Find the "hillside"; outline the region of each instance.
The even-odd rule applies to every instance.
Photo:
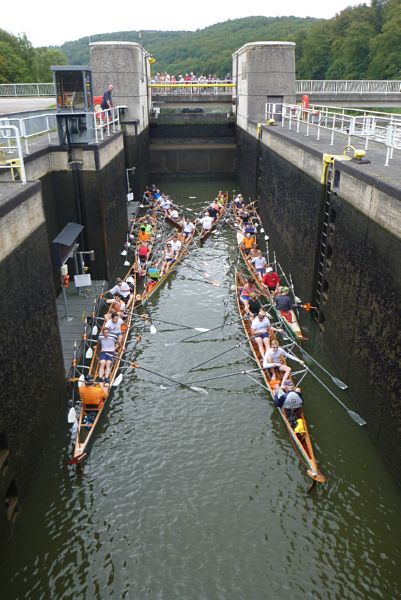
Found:
[[[154,69],[177,75],[182,72],[192,71],[198,74],[214,74],[224,77],[227,72],[231,72],[231,54],[244,44],[252,41],[273,40],[296,41],[298,36],[306,36],[312,25],[321,21],[309,18],[283,17],[271,18],[258,16],[225,21],[194,32],[186,31],[131,31],[108,33],[91,36],[91,41],[134,41],[144,46],[157,60]],[[64,52],[70,64],[89,64],[88,38],[81,39],[64,43],[59,49]]]

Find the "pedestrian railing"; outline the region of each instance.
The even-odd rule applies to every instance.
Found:
[[[6,154],[14,154],[16,150],[15,146],[9,143],[10,135],[6,132],[17,130],[24,154],[29,155],[37,144],[43,145],[44,141],[48,144],[58,144],[57,116],[55,112],[51,113],[45,113],[29,117],[19,118],[10,116],[0,118],[0,146]],[[110,136],[121,129],[120,120],[120,109],[125,108],[122,105],[111,109],[86,113],[86,126],[88,130],[92,132],[91,137],[86,143],[98,143],[104,140],[105,136]]]
[[[301,94],[301,93],[342,94],[348,93],[363,94],[376,94],[401,93],[401,80],[313,80],[296,80],[296,93]]]
[[[319,142],[323,131],[329,134],[329,145],[333,145],[340,138],[349,146],[362,142],[364,151],[368,149],[370,142],[378,143],[386,150],[385,159],[385,167],[394,156],[394,150],[401,150],[401,115],[364,110],[329,107],[315,104],[305,108],[300,105],[288,104],[279,104],[267,103],[264,122],[269,123],[275,123],[306,136],[314,136]]]
[[[235,89],[235,84],[225,82],[207,83],[198,83],[194,82],[180,83],[164,83],[153,81],[149,85],[152,95],[217,95],[215,96],[231,94],[234,87]]]
[[[22,97],[43,96],[41,97],[56,96],[54,85],[53,83],[12,83],[8,84],[0,84],[0,97]]]
[[[20,132],[16,126],[10,124],[6,125],[0,124],[0,169],[3,170],[9,171],[11,176],[10,179],[14,181],[21,181],[22,183],[26,183],[26,176]],[[12,154],[13,158],[6,158]]]

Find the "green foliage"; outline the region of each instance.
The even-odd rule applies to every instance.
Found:
[[[67,59],[63,52],[56,48],[48,47],[39,47],[34,49],[33,67],[33,71],[35,75],[35,81],[40,82],[50,82],[52,79],[52,74],[50,68],[51,65],[60,65],[67,64]]]

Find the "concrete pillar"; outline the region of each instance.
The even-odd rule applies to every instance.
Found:
[[[134,128],[134,135],[137,135],[149,126],[149,108],[148,83],[150,70],[148,58],[148,54],[141,45],[131,42],[96,42],[90,44],[90,61],[93,72],[94,95],[102,95],[110,83],[114,85],[113,98],[114,106],[123,105],[128,106],[123,120],[127,123],[128,133],[130,128]]]
[[[246,44],[233,54],[233,80],[236,85],[236,103],[237,125],[247,131],[249,123],[263,122],[265,114],[265,107],[267,102],[287,103],[296,102],[295,83],[295,44],[290,42],[268,41],[264,42],[255,42]]]

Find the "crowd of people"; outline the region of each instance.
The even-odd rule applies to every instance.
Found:
[[[197,76],[193,71],[183,74],[181,73],[177,76],[164,72],[157,72],[151,81],[152,83],[171,84],[193,84],[197,83],[199,84],[232,83],[232,76],[228,73],[223,80],[216,75],[209,74],[206,76],[202,74]]]

